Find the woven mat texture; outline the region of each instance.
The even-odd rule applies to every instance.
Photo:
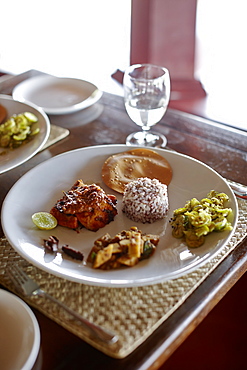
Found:
[[[44,146],[39,150],[42,151],[46,149],[59,141],[65,138],[70,134],[69,130],[59,126],[51,124],[51,128],[49,137],[48,137],[47,141]]]
[[[0,239],[0,283],[11,291],[17,294],[14,289],[5,272],[8,265],[14,262],[20,266],[34,279],[40,284],[43,289],[89,320],[113,331],[119,336],[119,341],[111,345],[105,344],[91,337],[89,333],[84,329],[59,307],[44,298],[36,297],[28,298],[18,295],[31,306],[37,309],[45,315],[99,350],[114,358],[124,358],[133,351],[151,335],[192,293],[230,252],[240,243],[247,234],[247,202],[238,198],[239,214],[238,223],[234,234],[228,243],[216,256],[203,266],[193,272],[176,279],[149,286],[128,288],[110,288],[89,286],[69,281],[52,275],[35,267],[18,255],[5,238]]]

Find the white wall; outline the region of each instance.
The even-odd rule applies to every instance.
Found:
[[[246,70],[247,62],[246,44],[247,30],[246,14],[247,8],[247,4],[246,0],[198,0],[197,27],[197,39],[198,66],[197,73],[208,89],[217,84],[225,86],[230,77],[230,73],[232,73],[231,78],[232,82],[243,79],[243,74]]]
[[[207,101],[207,115],[215,119],[235,126],[246,130],[247,126],[247,121],[245,112],[246,100],[247,72],[247,58],[246,45],[247,27],[246,16],[247,4],[246,0],[198,0],[197,29],[197,70],[196,77],[201,80],[208,94]]]
[[[110,75],[118,68],[124,70],[129,63],[130,37],[130,0],[17,0],[3,0],[1,6],[0,37],[0,70],[15,73],[19,73],[31,69],[35,69],[59,76],[81,78],[97,84],[99,88],[109,91],[115,88]]]

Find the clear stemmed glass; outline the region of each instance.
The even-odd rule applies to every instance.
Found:
[[[136,124],[142,128],[142,131],[136,132],[129,135],[126,140],[126,145],[135,145],[157,147],[166,147],[167,140],[165,136],[156,132],[151,131],[150,128],[160,121],[166,112],[170,97],[170,79],[169,72],[166,68],[149,64],[137,64],[131,66],[126,69],[123,82],[124,88],[124,98],[126,110],[129,116]]]

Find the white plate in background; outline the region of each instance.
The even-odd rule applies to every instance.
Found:
[[[48,75],[42,75],[27,79],[16,86],[13,90],[12,95],[17,100],[33,103],[40,107],[48,114],[63,114],[72,113],[86,108],[97,102],[102,97],[102,92],[93,84],[87,81],[73,78],[61,78]]]
[[[112,287],[127,287],[148,285],[179,277],[196,269],[205,263],[219,252],[229,239],[234,231],[237,222],[238,208],[236,199],[231,189],[225,180],[216,172],[204,164],[190,157],[162,149],[154,150],[167,159],[173,170],[173,177],[168,189],[170,208],[167,217],[152,224],[135,223],[127,218],[121,211],[122,195],[116,193],[103,184],[101,177],[101,169],[104,162],[110,155],[121,152],[130,150],[130,146],[122,145],[105,145],[83,148],[68,152],[52,158],[35,167],[23,176],[12,188],[5,199],[2,209],[2,224],[6,237],[18,253],[31,263],[46,271],[55,275],[69,280],[92,285]],[[33,224],[31,218],[33,213],[41,211],[49,211],[66,190],[70,189],[78,179],[82,179],[86,183],[97,183],[109,194],[116,194],[118,201],[118,214],[112,222],[96,232],[81,229],[79,233],[61,226],[49,231],[38,230]],[[59,240],[60,245],[66,244],[82,251],[86,259],[95,240],[107,232],[112,236],[124,229],[128,229],[132,226],[136,226],[143,232],[162,235],[154,256],[139,263],[135,267],[105,271],[93,268],[80,262],[65,258],[59,253],[54,257],[44,253],[43,240],[52,235],[56,236]],[[179,239],[172,238],[172,232],[169,220],[172,216],[173,210],[183,206],[186,201],[194,197],[201,199],[205,197],[209,191],[213,189],[220,192],[225,192],[231,200],[227,206],[233,208],[233,228],[231,232],[212,233],[206,237],[205,244],[198,248],[190,249]]]

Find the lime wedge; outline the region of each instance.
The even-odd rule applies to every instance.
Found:
[[[50,230],[56,227],[57,225],[57,221],[55,217],[49,213],[47,212],[37,212],[32,215],[32,220],[35,225],[40,229],[45,230]]]

